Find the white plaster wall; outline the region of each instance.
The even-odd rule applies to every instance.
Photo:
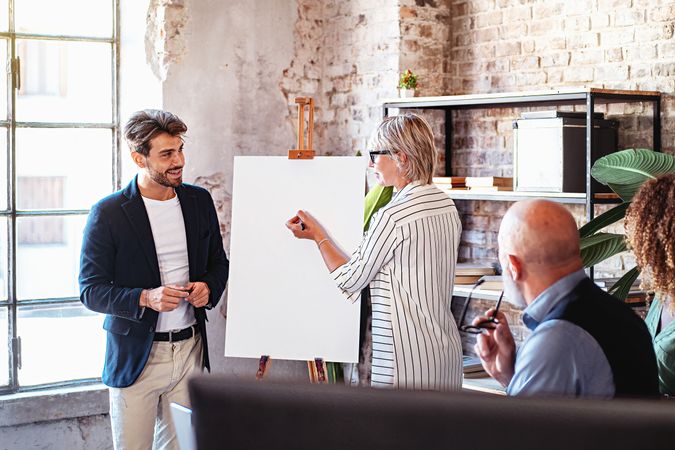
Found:
[[[185,180],[208,186],[222,209],[221,222],[229,222],[233,156],[238,155],[284,155],[294,144],[295,136],[291,123],[287,119],[289,112],[287,101],[279,87],[282,74],[293,56],[293,28],[297,15],[296,1],[246,0],[230,0],[225,8],[220,0],[186,0],[183,11],[189,17],[181,33],[185,50],[178,60],[170,63],[163,87],[164,108],[178,114],[187,124]],[[213,371],[254,378],[258,361],[246,359],[224,359],[225,300],[209,314],[209,345]],[[270,378],[307,379],[306,363],[275,361],[269,373]]]
[[[217,172],[225,173],[228,193],[230,192],[233,155],[270,154],[284,155],[294,142],[294,132],[285,119],[288,114],[287,102],[279,87],[283,69],[288,65],[293,53],[293,41],[292,28],[295,21],[296,9],[295,1],[245,0],[230,0],[225,8],[221,0],[192,0],[184,2],[189,19],[183,32],[187,51],[180,61],[171,65],[163,87],[164,107],[180,115],[189,127],[188,135],[186,181]]]
[[[162,83],[154,74],[146,62],[145,40],[146,20],[150,0],[120,0],[120,49],[120,119],[122,128],[131,114],[136,111],[150,108],[155,109],[162,108]],[[125,186],[136,173],[136,167],[132,162],[127,145],[122,138],[121,145],[122,186]]]

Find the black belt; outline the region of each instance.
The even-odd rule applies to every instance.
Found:
[[[199,334],[200,330],[196,324],[181,330],[165,332],[155,332],[153,341],[158,341],[175,342],[180,341],[191,338],[198,334]]]

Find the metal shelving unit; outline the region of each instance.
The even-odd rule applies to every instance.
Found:
[[[592,144],[595,132],[593,113],[597,104],[643,102],[651,103],[653,107],[653,150],[661,152],[661,127],[660,123],[661,97],[660,92],[617,90],[590,88],[561,88],[555,90],[484,94],[410,98],[386,100],[383,104],[383,115],[387,116],[391,108],[444,110],[445,114],[445,176],[452,176],[452,112],[457,110],[574,105],[586,105],[586,193],[577,193],[521,192],[515,191],[511,192],[475,193],[458,191],[448,193],[452,198],[468,200],[513,201],[531,198],[542,198],[567,203],[586,205],[586,214],[589,221],[594,217],[594,205],[604,203],[617,203],[621,200],[609,198],[597,198],[591,179],[590,170],[596,158],[596,150]]]
[[[459,200],[516,201],[532,198],[541,198],[569,204],[584,204],[586,208],[586,217],[589,222],[595,216],[594,205],[603,204],[620,203],[620,199],[596,193],[592,182],[591,168],[597,157],[596,149],[593,144],[596,131],[594,113],[597,104],[645,102],[652,104],[653,122],[652,126],[653,150],[661,152],[661,93],[653,91],[618,90],[594,88],[560,88],[555,90],[446,96],[397,99],[383,101],[383,114],[386,118],[392,108],[402,109],[443,110],[445,114],[445,176],[452,176],[452,144],[453,130],[452,111],[499,108],[586,105],[586,154],[585,168],[586,172],[584,193],[565,193],[500,191],[494,192],[446,191],[451,198]],[[593,268],[589,268],[589,275],[593,278]]]

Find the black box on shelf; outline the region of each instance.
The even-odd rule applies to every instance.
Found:
[[[553,117],[525,118],[514,121],[514,190],[518,191],[586,193],[586,124],[585,113],[557,113]],[[595,134],[593,146],[594,152],[593,161],[617,150],[618,132],[618,122],[599,118],[596,112],[594,119]],[[612,192],[608,187],[592,180],[595,192]]]

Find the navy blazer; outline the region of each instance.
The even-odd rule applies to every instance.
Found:
[[[81,301],[88,309],[106,314],[103,327],[107,332],[107,346],[102,381],[110,387],[125,387],[134,383],[145,366],[152,346],[158,313],[150,308],[140,308],[139,301],[141,291],[161,286],[160,273],[152,231],[144,204],[135,177],[127,187],[99,201],[91,210],[84,233],[81,255],[79,283]],[[210,288],[209,308],[217,304],[224,290],[228,277],[229,263],[224,250],[218,221],[212,198],[206,189],[182,183],[176,190],[184,218],[188,251],[190,282],[203,281]],[[204,351],[204,367],[210,369],[205,321],[206,313],[203,307],[195,309],[195,316],[201,333]]]

